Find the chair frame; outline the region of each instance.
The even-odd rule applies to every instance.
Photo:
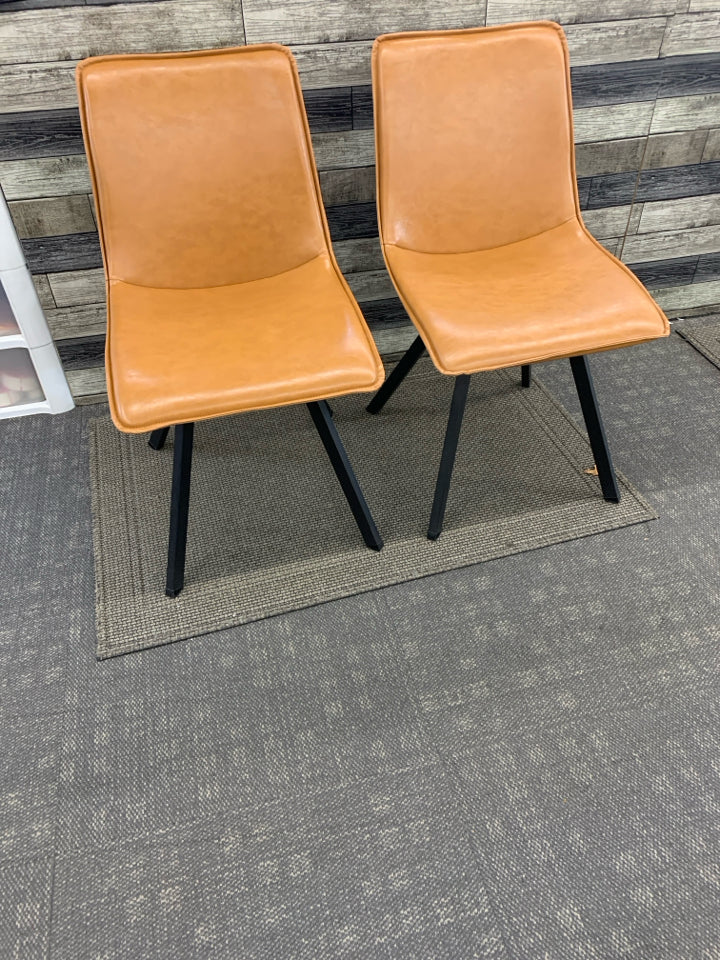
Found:
[[[597,469],[604,500],[618,504],[620,492],[600,413],[587,355],[569,357],[573,376]],[[456,377],[437,478],[427,536],[431,540],[437,540],[441,534],[470,382],[472,374],[461,374]],[[426,350],[422,337],[418,335],[366,407],[371,414],[378,414]],[[528,388],[531,383],[531,364],[521,366],[521,387]]]
[[[183,590],[189,510],[194,431],[194,422],[174,425],[174,451],[165,596],[174,598]],[[329,404],[326,400],[308,402],[307,407],[366,546],[376,551],[382,550],[383,542],[337,430]],[[171,427],[162,427],[151,432],[148,443],[153,450],[162,450]]]

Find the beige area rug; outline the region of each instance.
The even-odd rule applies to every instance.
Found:
[[[655,516],[643,498],[621,477],[622,503],[609,505],[601,497],[598,480],[584,472],[594,464],[588,442],[570,418],[536,381],[527,391],[519,387],[519,370],[486,373],[473,376],[442,537],[432,544],[425,536],[453,383],[423,361],[377,417],[365,413],[366,395],[333,400],[336,423],[386,544],[382,553],[371,552],[364,545],[305,406],[239,415],[200,424],[196,427],[185,589],[177,599],[165,598],[164,587],[172,458],[171,436],[162,452],[151,451],[144,436],[120,434],[106,416],[90,423],[90,446],[96,582],[98,658],[105,658],[205,633],[400,582],[645,521]]]
[[[720,368],[720,316],[701,320],[684,320],[676,321],[673,325],[676,332],[690,343],[702,354],[716,366]]]

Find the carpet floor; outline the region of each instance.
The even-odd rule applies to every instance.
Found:
[[[438,572],[647,520],[654,515],[643,499],[623,480],[620,505],[604,502],[597,478],[586,475],[594,460],[586,438],[539,384],[521,389],[517,370],[483,374],[473,377],[443,534],[436,543],[425,537],[453,381],[438,374],[428,361],[419,365],[380,417],[366,414],[364,394],[333,400],[334,417],[386,545],[380,554],[365,547],[304,405],[205,422],[197,426],[185,590],[176,599],[163,595],[173,449],[169,441],[162,453],[149,448],[146,436],[121,434],[107,417],[91,422],[90,449],[95,551],[98,655],[102,658],[197,635]]]
[[[701,318],[697,320],[684,320],[676,322],[675,327],[676,331],[696,348],[702,354],[716,366],[720,368],[720,316]]]
[[[99,410],[0,423],[3,540],[0,559],[0,957],[60,960],[419,958],[526,960],[714,960],[720,956],[720,520],[720,372],[678,335],[669,340],[594,357],[596,384],[617,466],[651,503],[659,519],[411,581],[126,656],[97,661],[87,426]],[[542,381],[578,417],[568,363],[543,365]]]

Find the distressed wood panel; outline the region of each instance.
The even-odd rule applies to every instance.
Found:
[[[78,109],[36,111],[29,113],[20,113],[0,114],[0,161],[21,158],[64,156],[83,152],[83,142]]]
[[[313,134],[312,139],[316,162],[319,169],[327,169],[348,167],[369,166],[375,163],[374,144],[374,135],[372,131],[347,131],[337,133]]]
[[[535,19],[553,20],[562,24],[597,21],[599,15],[605,20],[617,20],[674,14],[676,7],[676,0],[651,0],[645,3],[640,0],[607,0],[600,6],[593,0],[543,0],[539,2],[530,3],[526,0],[488,0],[487,15],[487,25]]]
[[[105,298],[105,284],[104,271],[100,268],[85,270],[72,270],[64,272],[48,274],[48,280],[56,305],[60,308],[69,306],[102,303]]]
[[[720,193],[715,195],[686,198],[676,200],[645,203],[638,230],[640,234],[674,230],[675,231],[720,224]]]
[[[359,273],[365,271],[376,271],[384,269],[384,262],[378,236],[368,238],[342,241],[333,244],[336,257],[341,270],[346,274]]]
[[[321,171],[319,175],[323,200],[326,205],[350,203],[374,202],[375,194],[375,166],[367,166],[366,167],[337,169]]]
[[[642,159],[646,141],[643,137],[616,139],[598,142],[592,142],[576,144],[576,164],[578,177],[589,177],[608,174],[625,173],[639,169]]]
[[[31,111],[50,108],[55,109],[76,107],[77,99],[74,76],[76,60],[45,63],[27,63],[0,65],[0,113]]]
[[[630,204],[602,209],[584,211],[583,219],[589,231],[598,239],[612,238],[624,234],[628,228],[632,209]]]
[[[572,66],[588,64],[650,59],[658,57],[667,21],[664,17],[635,20],[612,21],[604,23],[580,24],[568,25],[565,30],[567,36]],[[524,19],[535,19],[533,14]]]
[[[48,280],[47,276],[43,274],[36,274],[32,279],[41,305],[43,310],[54,309],[56,305],[53,296]]]
[[[87,195],[72,195],[68,196],[30,200],[14,201],[9,203],[10,212],[18,235],[21,239],[53,236],[92,231],[96,228],[91,206]]]
[[[0,18],[0,63],[39,63],[45,61],[77,60],[88,56],[105,53],[195,49],[243,44],[245,40],[240,0],[161,0],[155,3],[116,4],[110,13],[101,7],[54,8],[47,10],[34,10],[3,14]]]
[[[79,370],[89,367],[104,366],[105,334],[60,341],[56,347],[66,373],[72,370]]]
[[[388,273],[384,270],[378,270],[346,275],[347,282],[356,298],[361,303],[392,298],[397,295]]]
[[[705,54],[665,58],[657,62],[662,69],[662,80],[659,92],[660,97],[682,96],[716,91],[720,89],[720,57],[714,52],[709,54]]]
[[[677,14],[668,24],[668,28],[661,49],[661,56],[666,57],[687,54],[699,54],[716,52],[720,51],[720,18],[715,10],[706,13]]]
[[[707,138],[703,152],[702,158],[702,162],[715,161],[720,161],[720,129],[708,130]]]
[[[371,82],[371,41],[301,46],[293,46],[292,51],[296,59],[301,80],[304,90],[329,86],[345,86],[366,85]]]
[[[629,138],[646,136],[650,128],[650,123],[653,116],[653,101],[648,102],[626,103],[576,110],[574,114],[574,131],[576,143],[590,142],[613,138]]]
[[[423,0],[422,4],[409,0],[365,0],[360,4],[352,0],[335,0],[331,4],[324,0],[244,0],[243,9],[247,39],[251,43],[272,41],[290,44],[312,44],[373,39],[379,34],[407,30],[449,29],[455,27],[483,26],[485,22],[485,0]]]
[[[686,284],[668,288],[661,288],[653,291],[656,300],[669,317],[689,316],[693,313],[701,313],[707,311],[720,303],[720,280],[706,283],[698,283]]]
[[[53,338],[59,340],[97,334],[104,332],[106,328],[106,307],[104,302],[94,304],[84,305],[73,305],[72,307],[46,310],[46,318]]]
[[[66,378],[72,394],[77,404],[83,404],[100,402],[106,399],[107,389],[104,366],[96,366],[84,369],[67,371]]]
[[[378,233],[377,213],[375,202],[369,203],[354,203],[327,207],[326,212],[331,235],[333,241],[340,241],[348,239],[372,236]]]
[[[707,131],[703,129],[678,133],[652,134],[647,138],[647,145],[642,159],[644,168],[670,167],[700,163],[704,159],[703,154],[707,139]]]
[[[0,183],[7,200],[29,199],[66,196],[72,194],[88,194],[91,190],[90,177],[85,156],[72,156],[0,162]]]
[[[693,282],[699,258],[695,256],[664,260],[652,261],[646,263],[628,264],[630,268],[647,287],[656,289],[661,287]]]
[[[98,235],[94,232],[73,234],[59,237],[31,238],[21,241],[29,269],[34,273],[50,273],[71,270],[98,268],[102,266],[102,260]]]
[[[701,282],[708,281],[712,279],[720,279],[720,252],[713,252],[713,253],[701,255],[698,259],[698,264],[694,278],[695,282]]]
[[[697,96],[657,99],[650,129],[652,133],[657,133],[687,130],[691,131],[703,127],[709,128],[716,125],[720,116],[720,93],[714,93]]]
[[[641,171],[637,193],[637,200],[647,201],[678,199],[684,197],[706,195],[720,192],[720,162],[716,162]]]
[[[720,224],[706,227],[678,231],[678,230],[652,234],[639,234],[627,238],[622,253],[623,261],[631,263],[669,258],[681,251],[686,255],[699,254],[712,252],[720,248]]]

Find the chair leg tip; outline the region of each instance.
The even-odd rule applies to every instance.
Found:
[[[182,587],[176,589],[172,589],[166,586],[165,595],[169,598],[177,598],[182,591]]]
[[[431,541],[437,541],[440,535],[441,531],[428,530],[427,535],[427,539]]]

